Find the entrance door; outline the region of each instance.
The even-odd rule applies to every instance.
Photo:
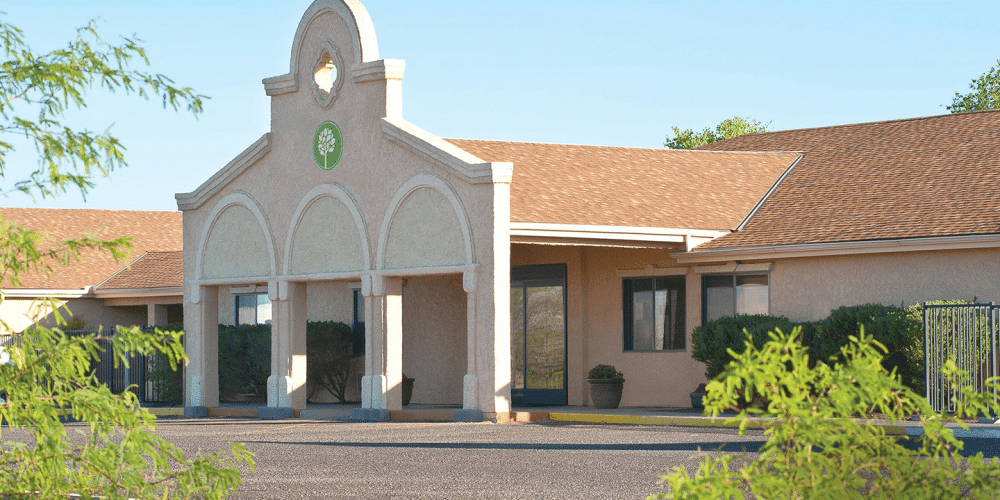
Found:
[[[512,403],[516,405],[567,405],[566,341],[566,266],[562,264],[514,267],[511,271],[511,345]]]

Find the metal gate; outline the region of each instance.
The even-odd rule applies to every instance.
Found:
[[[961,386],[944,373],[944,364],[949,360],[954,360],[958,369],[967,373],[968,377],[962,384],[972,386],[976,392],[986,391],[986,380],[1000,375],[998,336],[1000,332],[1000,306],[990,303],[972,304],[924,305],[923,321],[924,329],[925,370],[926,398],[935,411],[954,411],[958,402],[962,401]]]

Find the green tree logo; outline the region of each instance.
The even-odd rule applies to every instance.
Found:
[[[314,159],[320,168],[326,170],[331,170],[338,164],[343,152],[343,136],[338,126],[331,121],[325,121],[317,129],[314,137],[313,146]]]

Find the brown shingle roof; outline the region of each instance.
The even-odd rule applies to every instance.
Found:
[[[726,153],[671,150],[447,139],[451,143],[484,160],[513,162],[514,167],[511,188],[511,222],[723,230],[735,227],[782,173],[800,155],[792,153]]]
[[[981,112],[748,135],[709,145],[703,149],[750,151],[802,151],[806,154],[742,230],[701,245],[696,250],[777,245],[1000,233],[1000,197],[997,192],[1000,181],[1000,111]]]
[[[126,236],[132,238],[133,252],[123,261],[116,261],[105,252],[85,250],[79,262],[74,262],[68,267],[53,265],[54,273],[51,277],[35,274],[22,275],[22,288],[43,289],[79,289],[96,285],[122,268],[127,261],[147,251],[179,251],[183,250],[182,235],[182,216],[180,212],[131,211],[77,209],[0,208],[0,217],[45,234],[50,241],[81,237],[86,233],[95,233],[101,229],[99,238],[110,239]]]
[[[146,252],[115,274],[97,286],[99,290],[175,287],[183,287],[183,251],[171,251],[169,252]]]

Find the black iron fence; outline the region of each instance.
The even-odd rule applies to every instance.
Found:
[[[968,377],[962,384],[971,385],[976,392],[987,391],[986,380],[1000,375],[1000,347],[998,343],[1000,331],[1000,306],[990,303],[972,304],[924,305],[924,315],[923,319],[926,372],[926,397],[935,411],[955,411],[957,403],[962,401],[961,387],[945,371],[945,365],[950,359],[955,362],[957,369],[967,373]]]
[[[178,404],[182,401],[183,374],[182,368],[175,371],[170,370],[169,364],[163,356],[158,354],[145,355],[127,354],[128,363],[115,363],[114,343],[108,338],[97,338],[97,342],[102,351],[98,353],[100,358],[91,362],[91,367],[99,383],[106,385],[115,395],[127,390],[133,391],[143,405]],[[20,340],[18,335],[1,335],[0,346],[16,346]],[[67,335],[74,336],[88,335],[98,333],[93,331],[66,331]]]

